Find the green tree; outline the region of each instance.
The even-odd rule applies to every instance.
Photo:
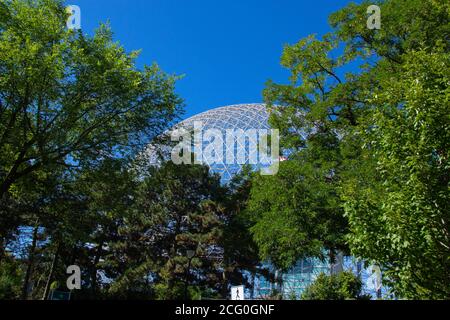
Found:
[[[176,77],[167,75],[155,65],[138,69],[136,65],[137,52],[127,53],[121,45],[113,40],[112,32],[107,25],[101,25],[92,37],[66,28],[67,13],[61,0],[0,0],[0,264],[8,259],[5,250],[8,243],[23,241],[23,230],[32,230],[30,244],[23,256],[10,258],[23,265],[22,298],[26,298],[33,283],[32,298],[46,298],[53,281],[65,279],[65,266],[78,262],[85,271],[83,278],[95,294],[99,257],[106,254],[102,250],[102,243],[113,241],[133,194],[134,178],[126,174],[127,166],[151,139],[163,132],[177,116],[181,106],[181,100],[174,92]]]
[[[16,299],[20,297],[21,284],[22,280],[22,271],[20,267],[20,263],[16,261],[13,257],[7,256],[4,260],[0,265],[0,300],[9,300]]]
[[[450,221],[449,168],[449,148],[450,144],[449,125],[449,53],[437,48],[437,52],[430,53],[423,51],[411,52],[405,57],[401,71],[379,83],[381,87],[373,101],[378,107],[368,120],[372,125],[372,129],[363,133],[366,143],[367,152],[376,162],[373,172],[365,171],[360,177],[354,176],[347,181],[343,192],[346,202],[346,209],[350,222],[352,232],[349,238],[354,253],[367,258],[383,266],[386,280],[398,295],[407,298],[423,298],[430,299],[450,298],[450,246],[449,225]]]
[[[272,126],[281,130],[283,148],[291,153],[290,159],[305,169],[289,172],[283,177],[283,165],[280,177],[267,178],[273,183],[261,184],[261,188],[254,190],[258,205],[268,216],[254,231],[264,255],[276,253],[282,264],[290,265],[299,254],[297,233],[304,228],[299,225],[298,215],[308,217],[308,213],[321,206],[321,191],[309,196],[307,189],[299,194],[306,194],[302,210],[292,205],[296,186],[305,178],[313,191],[327,175],[325,170],[319,175],[315,175],[321,167],[328,169],[335,182],[324,185],[330,194],[324,199],[334,199],[335,217],[341,220],[340,213],[348,220],[350,227],[344,229],[353,254],[381,265],[385,278],[399,296],[410,298],[448,298],[449,279],[448,208],[448,54],[450,33],[449,14],[449,3],[435,0],[385,0],[351,4],[329,17],[333,31],[320,39],[311,36],[285,47],[280,63],[291,71],[290,84],[281,85],[269,82],[264,93],[267,103],[279,106],[270,118]],[[367,6],[377,4],[381,7],[382,21],[381,31],[367,29]],[[324,157],[297,162],[310,148],[312,154],[314,146],[318,150],[335,150],[335,156]],[[317,133],[328,132],[337,145],[329,146],[329,139],[316,140]],[[309,244],[320,239],[314,232],[303,233]],[[273,233],[266,237],[264,227]],[[281,194],[283,201],[273,200]],[[277,187],[283,179],[289,182]],[[317,166],[317,159],[322,159],[323,163]],[[272,202],[278,205],[271,210]],[[290,164],[284,167],[297,167]]]
[[[252,217],[253,224],[250,230],[259,249],[262,260],[269,260],[278,268],[285,270],[292,266],[300,259],[308,257],[318,257],[324,259],[326,252],[333,261],[337,251],[348,251],[344,237],[347,231],[347,221],[344,217],[336,187],[337,182],[334,170],[337,151],[332,147],[337,144],[336,138],[325,133],[316,132],[314,139],[308,140],[308,147],[294,156],[293,154],[289,161],[282,162],[278,174],[274,176],[255,176],[252,182],[252,188],[246,214]],[[320,139],[320,144],[328,140],[329,149],[323,148],[321,153],[316,144]]]
[[[250,229],[253,224],[254,219],[246,209],[248,205],[252,186],[252,177],[253,173],[250,166],[244,166],[241,172],[234,176],[227,186],[227,190],[228,194],[226,204],[226,209],[229,213],[226,218],[221,245],[224,251],[223,258],[223,283],[221,295],[224,298],[228,297],[230,291],[228,286],[244,284],[254,290],[254,281],[257,276],[262,276],[268,279],[273,279],[274,275],[266,268],[261,264],[258,247],[253,238]]]
[[[183,299],[186,291],[191,294],[194,287],[201,291],[211,289],[217,292],[220,290],[221,276],[219,269],[223,255],[221,244],[226,212],[224,208],[225,189],[221,186],[219,176],[209,175],[209,168],[198,165],[176,165],[171,162],[165,162],[159,167],[150,167],[139,189],[131,212],[126,218],[125,224],[120,228],[121,239],[113,245],[113,254],[106,263],[122,268],[110,290],[115,295],[128,288],[139,287],[154,291],[155,297],[161,299]]]
[[[332,275],[328,275],[321,273],[313,283],[307,287],[302,295],[302,300],[344,300],[367,299],[369,298],[362,294],[362,284],[361,279],[354,275],[353,273],[347,271]]]
[[[180,105],[180,100],[173,92],[175,78],[165,74],[155,65],[140,70],[134,65],[138,52],[128,53],[112,39],[112,33],[108,26],[102,25],[91,39],[82,33],[66,29],[67,12],[60,0],[1,0],[0,5],[0,157],[0,199],[9,192],[20,179],[33,172],[40,170],[47,170],[53,165],[70,166],[76,164],[89,164],[107,156],[118,157],[132,154],[152,137],[160,133],[173,118]]]

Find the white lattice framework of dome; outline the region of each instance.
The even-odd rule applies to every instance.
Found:
[[[198,114],[179,123],[175,128],[184,128],[188,130],[194,127],[194,123],[198,122],[202,124],[203,131],[211,129],[217,129],[223,132],[228,129],[236,130],[238,129],[246,131],[252,129],[261,130],[259,129],[270,130],[270,126],[268,122],[269,116],[269,110],[265,104],[240,104],[228,106],[220,107]],[[203,158],[203,163],[209,166],[213,172],[220,174],[223,182],[229,181],[232,177],[240,172],[243,166],[239,164],[234,164],[214,163],[207,156]],[[249,152],[249,148],[237,141],[235,147],[237,153],[243,152],[246,160],[250,159],[254,155]],[[227,147],[222,138],[222,142],[225,153]],[[253,143],[258,144],[258,141],[249,140],[248,143]],[[255,169],[262,167],[264,165],[257,165]]]

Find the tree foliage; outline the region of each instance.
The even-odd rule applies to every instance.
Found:
[[[346,183],[343,194],[352,232],[348,238],[355,253],[375,261],[384,267],[386,279],[399,295],[408,298],[450,298],[449,286],[450,280],[450,252],[449,223],[450,218],[449,197],[449,103],[449,54],[438,49],[430,54],[423,50],[409,53],[400,71],[381,83],[382,88],[373,100],[378,106],[369,119],[373,127],[364,133],[367,153],[377,161],[372,168],[378,176],[366,171],[361,177],[350,178]]]
[[[132,146],[141,145],[160,132],[174,116],[174,112],[179,109],[180,99],[173,93],[174,78],[161,72],[156,65],[138,71],[135,65],[137,52],[128,53],[117,43],[113,42],[112,33],[107,25],[101,25],[92,38],[81,33],[65,29],[68,16],[61,1],[47,0],[26,1],[18,0],[2,0],[0,4],[0,146],[1,153],[0,197],[14,189],[21,178],[38,170],[49,170],[55,165],[69,166],[97,162],[106,157],[126,156],[137,149]]]
[[[257,244],[263,261],[271,261],[277,268],[287,269],[294,265],[300,259],[311,257],[327,258],[323,253],[330,253],[332,259],[337,251],[347,251],[344,237],[346,233],[347,226],[336,190],[336,184],[335,175],[332,170],[334,168],[336,152],[332,146],[337,142],[334,136],[318,132],[308,143],[309,147],[281,164],[278,174],[274,176],[254,176],[247,212],[254,224],[250,229]],[[330,149],[323,147],[321,151],[317,146],[319,140],[321,144],[328,140]]]
[[[344,300],[367,299],[367,297],[362,294],[362,280],[350,272],[342,272],[338,274],[328,275],[321,273],[313,283],[305,289],[305,291],[302,295],[302,300]]]
[[[317,231],[322,229],[322,223],[317,223],[315,227],[304,230],[312,220],[311,213],[325,200],[335,199],[333,214],[328,216],[330,222],[348,220],[349,228],[341,228],[339,239],[345,237],[353,254],[369,262],[382,265],[384,280],[398,296],[409,298],[449,298],[449,247],[448,224],[449,219],[448,138],[448,71],[449,17],[450,9],[448,3],[432,0],[415,0],[411,1],[389,0],[351,4],[331,15],[330,21],[333,31],[319,39],[313,35],[285,47],[280,63],[291,72],[289,84],[268,83],[265,93],[266,102],[279,107],[271,116],[271,126],[281,129],[282,145],[290,154],[289,161],[296,164],[282,165],[280,176],[267,178],[265,183],[256,184],[253,193],[256,211],[261,212],[253,230],[264,257],[291,265],[302,252],[299,239],[308,239],[308,244],[322,240]],[[381,6],[382,24],[380,31],[367,29],[367,7],[373,4]],[[321,132],[327,132],[336,145],[329,145],[329,139],[316,139]],[[309,153],[317,157],[303,162]],[[320,150],[327,150],[320,163]],[[321,183],[328,177],[332,176],[332,182]],[[264,236],[268,229],[271,236]],[[325,189],[329,193],[322,198]]]
[[[226,187],[202,165],[177,165],[163,160],[157,166],[136,170],[136,162],[149,142],[158,138],[181,113],[182,100],[174,93],[176,77],[166,74],[156,66],[136,67],[137,52],[128,53],[113,38],[109,25],[101,25],[92,37],[66,28],[67,13],[61,0],[0,0],[0,299],[47,299],[51,289],[65,290],[66,267],[75,264],[82,268],[82,289],[74,294],[73,299],[137,299],[226,298],[231,284],[252,285],[251,277],[258,273],[270,279],[271,275],[258,260],[270,260],[279,269],[289,269],[299,258],[328,256],[332,260],[338,250],[382,267],[384,281],[399,298],[440,299],[450,298],[449,173],[449,76],[450,4],[436,0],[383,0],[350,4],[329,17],[333,31],[320,38],[314,34],[284,48],[280,63],[291,72],[288,84],[268,83],[263,95],[270,106],[276,106],[269,123],[280,130],[283,151],[287,157],[276,176],[257,176],[247,168]],[[340,275],[322,276],[303,294],[305,299],[361,299],[361,281],[345,271]],[[380,31],[367,29],[367,6],[374,4],[381,6],[382,22]]]

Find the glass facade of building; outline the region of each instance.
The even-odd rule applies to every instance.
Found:
[[[321,260],[316,258],[309,258],[298,261],[296,265],[286,272],[279,272],[269,265],[265,265],[275,274],[275,281],[269,281],[263,277],[256,278],[253,287],[252,297],[256,299],[264,299],[276,293],[281,293],[284,299],[299,299],[307,286],[314,282],[318,275],[322,273],[328,274],[330,271],[330,264]]]
[[[380,295],[384,297],[389,294],[389,289],[381,284],[381,274],[376,271],[380,270],[375,266],[364,266],[363,261],[358,261],[354,258],[341,256],[337,260],[332,266],[328,261],[323,261],[317,258],[309,258],[298,261],[291,269],[285,272],[279,272],[269,264],[264,265],[275,274],[275,281],[270,281],[263,277],[258,277],[254,280],[253,287],[253,291],[249,292],[249,297],[256,299],[265,299],[276,293],[282,295],[284,299],[300,299],[302,294],[307,287],[314,282],[321,273],[327,274],[336,273],[344,270],[350,271],[359,276],[362,282],[363,286],[362,294],[370,296],[375,299]]]

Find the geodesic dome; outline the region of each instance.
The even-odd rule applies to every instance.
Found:
[[[227,130],[265,130],[269,131],[271,129],[268,122],[269,116],[269,112],[265,104],[240,104],[216,108],[199,114],[198,114],[179,123],[175,128],[183,128],[190,131],[194,126],[194,122],[202,123],[202,130],[217,129],[223,133]],[[207,157],[203,159],[203,163],[209,166],[212,172],[220,174],[223,182],[226,183],[235,175],[241,171],[243,164],[231,163],[217,163]],[[252,143],[258,144],[258,141],[254,141],[250,138],[244,145],[237,143],[234,147],[238,149],[232,151],[236,153],[243,152],[246,160],[250,159],[253,151],[248,147]],[[250,164],[254,170],[270,166],[265,163],[259,162],[256,164],[251,164],[247,160],[246,164]],[[224,152],[228,151],[228,146],[222,137],[222,143]]]

